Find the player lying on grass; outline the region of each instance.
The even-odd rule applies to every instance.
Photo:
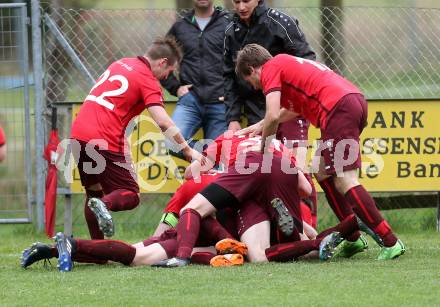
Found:
[[[21,267],[26,268],[38,261],[58,257],[58,267],[61,272],[71,271],[73,267],[73,262],[103,264],[109,261],[117,262],[129,266],[151,265],[159,261],[176,255],[178,243],[177,238],[177,233],[175,229],[168,229],[158,237],[151,237],[141,242],[131,245],[121,241],[113,240],[88,240],[76,239],[66,236],[62,233],[58,233],[55,237],[56,245],[50,245],[37,242],[23,252],[21,259]],[[217,266],[227,266],[243,264],[247,249],[246,245],[234,239],[231,234],[212,217],[207,217],[201,221],[201,231],[195,246],[205,246],[196,248],[191,252],[191,263]],[[335,227],[327,230],[318,236],[317,240],[311,240],[279,244],[266,249],[267,261],[292,261],[314,250],[319,251],[320,260],[328,260],[332,255],[334,249],[340,241],[339,230],[342,235],[357,225],[348,219]],[[209,247],[215,243],[218,255],[214,249]],[[243,221],[243,227],[248,220],[239,218]],[[248,231],[247,227],[244,232]]]
[[[73,267],[73,262],[86,263],[105,264],[109,261],[117,262],[129,266],[133,266],[150,265],[164,259],[170,258],[175,256],[177,249],[177,234],[174,228],[165,231],[159,236],[153,236],[141,242],[132,245],[118,240],[87,240],[72,238],[60,233],[55,236],[55,245],[44,244],[39,242],[33,244],[27,249],[23,251],[21,259],[21,267],[26,268],[38,261],[45,259],[58,258],[58,267],[61,272],[71,271]],[[244,260],[242,255],[246,255],[247,250],[245,245],[233,239],[233,236],[212,217],[209,216],[201,221],[201,232],[196,241],[196,245],[201,247],[195,248],[192,252],[192,262],[200,264],[211,264],[215,266],[234,265],[242,264]],[[218,258],[213,246],[222,239],[229,239],[229,242],[234,242],[234,248],[235,255],[220,255]],[[224,253],[228,251],[223,248]]]

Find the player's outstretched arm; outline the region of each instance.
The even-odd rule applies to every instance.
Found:
[[[197,160],[201,161],[201,164],[204,164],[204,157],[198,152],[190,147],[180,132],[180,131],[162,106],[152,106],[148,108],[148,111],[153,120],[155,121],[161,130],[168,139],[181,150],[186,159],[190,161],[193,160]]]

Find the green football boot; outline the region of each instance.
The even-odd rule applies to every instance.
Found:
[[[377,258],[377,260],[387,260],[394,259],[404,254],[405,252],[405,247],[403,243],[400,239],[398,239],[395,245],[391,247],[382,247]]]
[[[367,249],[368,247],[368,243],[364,236],[361,235],[356,241],[352,242],[353,241],[344,240],[336,249],[334,256],[336,257],[340,257],[349,258],[356,254],[361,252]]]

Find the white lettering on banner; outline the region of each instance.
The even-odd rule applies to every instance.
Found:
[[[119,89],[108,91],[103,92],[100,96],[97,97],[93,95],[89,94],[86,98],[86,100],[93,101],[111,110],[115,109],[114,108],[114,104],[110,103],[109,101],[105,100],[105,97],[115,97],[121,95],[127,91],[129,86],[128,80],[124,76],[120,75],[114,75],[110,77],[110,71],[106,70],[98,82],[92,87],[91,92],[98,87],[103,84],[107,80],[111,82],[115,81],[119,81],[121,84]]]

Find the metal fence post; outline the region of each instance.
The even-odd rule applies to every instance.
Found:
[[[40,232],[44,230],[44,191],[45,187],[44,168],[44,161],[42,156],[44,148],[44,123],[43,112],[44,108],[43,81],[42,39],[41,34],[41,26],[40,3],[38,0],[32,0],[31,3],[32,25],[32,40],[33,68],[35,87],[35,91],[34,95],[35,99],[34,105],[35,117],[35,149],[36,171],[36,189],[35,193],[36,197],[37,217],[37,228]]]
[[[24,81],[24,88],[25,110],[25,155],[25,170],[27,185],[27,200],[28,216],[30,221],[34,220],[33,219],[32,208],[32,167],[31,148],[30,131],[31,133],[30,122],[30,107],[29,84],[29,73],[28,42],[27,27],[29,24],[27,16],[27,10],[25,5],[21,9],[21,25],[24,34],[21,37],[23,49],[22,52],[23,64],[22,68]]]

